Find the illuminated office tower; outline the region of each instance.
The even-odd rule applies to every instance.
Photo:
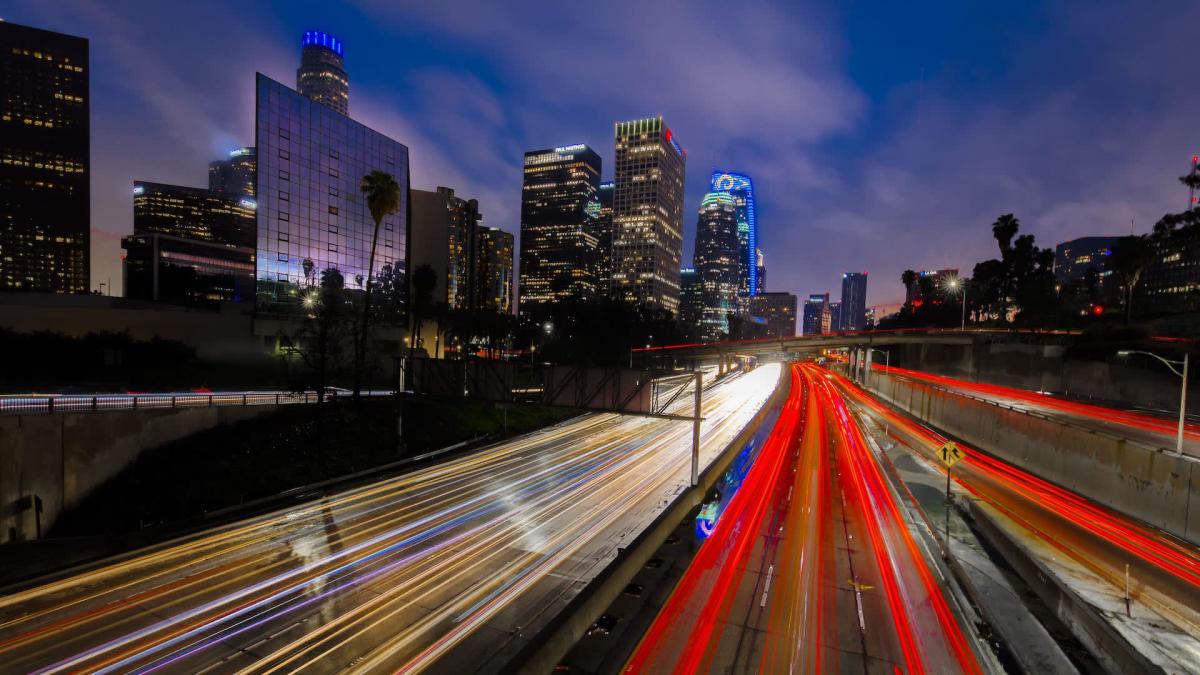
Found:
[[[671,130],[660,117],[615,123],[615,187],[613,201],[613,253],[612,296],[629,302],[653,304],[675,313],[679,310],[685,163],[687,155],[675,139]]]
[[[329,34],[319,31],[306,31],[302,38],[301,64],[297,71],[297,82],[296,89],[300,94],[329,107],[344,115],[348,115],[349,86],[348,77],[343,67],[344,48],[340,40]]]
[[[867,327],[866,313],[866,297],[868,276],[866,272],[847,272],[843,274],[841,297],[841,307],[840,320],[834,321],[833,330],[861,331]]]
[[[700,338],[705,341],[720,340],[729,333],[728,318],[738,312],[739,268],[736,207],[734,199],[727,193],[706,194],[699,210],[695,245],[694,266],[700,279],[703,307],[700,325]]]
[[[257,216],[257,246],[256,267],[257,311],[290,311],[300,301],[300,290],[315,283],[325,269],[337,269],[351,291],[364,288],[375,225],[359,187],[363,177],[376,169],[391,175],[400,187],[400,206],[382,220],[373,270],[376,276],[385,264],[405,271],[409,201],[409,164],[407,147],[259,73],[256,80]]]
[[[525,152],[521,216],[520,286],[519,301],[521,314],[536,313],[550,303],[570,297],[590,298],[597,295],[601,253],[599,231],[600,204],[598,195],[601,160],[598,154],[586,145],[579,144],[570,146]]]
[[[766,337],[775,338],[787,338],[794,337],[796,333],[796,325],[798,298],[793,294],[785,292],[760,292],[750,300],[751,307],[750,311],[753,316],[760,317],[766,322]]]
[[[218,193],[251,198],[255,197],[257,174],[256,175],[257,159],[256,149],[252,147],[243,147],[230,152],[228,158],[211,162],[209,166],[209,189]]]
[[[32,291],[82,294],[89,291],[90,189],[88,40],[0,21],[0,291]]]
[[[739,294],[745,297],[750,297],[762,291],[765,285],[759,274],[762,265],[759,247],[755,200],[753,182],[750,176],[742,173],[714,170],[711,177],[710,190],[714,192],[724,192],[730,194],[735,201],[737,209],[740,269],[739,274]]]
[[[480,309],[508,314],[513,312],[513,264],[514,238],[512,234],[498,228],[481,226],[478,230],[476,285],[479,297],[477,305]]]
[[[599,294],[607,296],[610,291],[613,262],[612,242],[613,238],[613,199],[615,188],[614,182],[600,182],[598,193],[599,203],[598,233],[599,249],[598,280],[597,289]]]
[[[803,314],[803,335],[817,335],[831,333],[831,322],[830,293],[822,294],[810,294],[804,305]]]
[[[703,286],[698,271],[694,268],[681,268],[681,289],[679,318],[678,323],[682,331],[689,341],[700,340],[700,327],[703,316],[704,303],[703,292]]]

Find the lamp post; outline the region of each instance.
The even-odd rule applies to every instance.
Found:
[[[961,295],[962,311],[962,316],[960,330],[965,331],[966,300],[967,294],[967,282],[959,277],[951,277],[945,282],[945,286],[953,292]]]
[[[885,373],[890,374],[890,352],[882,349],[870,347],[869,351],[881,353],[885,355]]]
[[[1186,408],[1186,400],[1188,381],[1189,355],[1186,351],[1182,361],[1169,360],[1151,352],[1132,350],[1122,350],[1117,352],[1117,356],[1127,356],[1133,354],[1140,354],[1152,357],[1165,364],[1173,373],[1182,378],[1179,413],[1176,441],[1176,451],[1179,456],[1183,456],[1183,448]],[[1177,364],[1182,367],[1182,371],[1176,369]]]

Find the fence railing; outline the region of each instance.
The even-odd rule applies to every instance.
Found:
[[[316,390],[296,392],[233,392],[138,394],[54,395],[0,396],[0,415],[23,415],[95,412],[121,410],[186,408],[266,405],[315,404],[320,399]],[[328,402],[348,399],[352,394],[341,390],[330,390],[324,399]],[[363,396],[373,397],[390,396],[395,392],[383,390],[362,391]]]

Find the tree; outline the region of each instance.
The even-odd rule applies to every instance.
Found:
[[[1128,324],[1132,315],[1132,307],[1135,289],[1144,271],[1150,260],[1151,254],[1149,243],[1146,237],[1142,235],[1131,235],[1120,238],[1117,245],[1112,251],[1107,260],[1107,267],[1121,280],[1125,298],[1125,323]]]
[[[412,325],[412,337],[410,345],[415,350],[423,321],[430,316],[434,308],[434,291],[437,285],[437,276],[435,270],[427,264],[416,267],[413,273],[412,286],[413,291],[410,310],[413,318]]]
[[[374,221],[374,228],[365,284],[365,293],[360,325],[356,342],[354,380],[354,399],[359,400],[363,378],[365,374],[366,358],[371,311],[374,263],[382,220],[388,215],[395,212],[400,207],[400,189],[392,175],[375,169],[361,179],[360,190],[366,197],[368,208]]]
[[[315,387],[318,392],[318,401],[323,402],[332,375],[341,369],[347,321],[347,300],[344,288],[344,278],[337,268],[327,268],[321,272],[319,286],[308,285],[301,300],[305,315],[299,330],[292,336],[289,354],[300,357],[315,376]]]
[[[906,299],[909,297],[916,282],[919,277],[918,273],[910,269],[905,269],[901,276],[901,281],[905,288]]]

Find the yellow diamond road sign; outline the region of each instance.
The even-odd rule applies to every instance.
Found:
[[[954,441],[947,441],[938,451],[939,457],[943,464],[949,467],[953,466],[965,457],[965,453],[960,449]]]

